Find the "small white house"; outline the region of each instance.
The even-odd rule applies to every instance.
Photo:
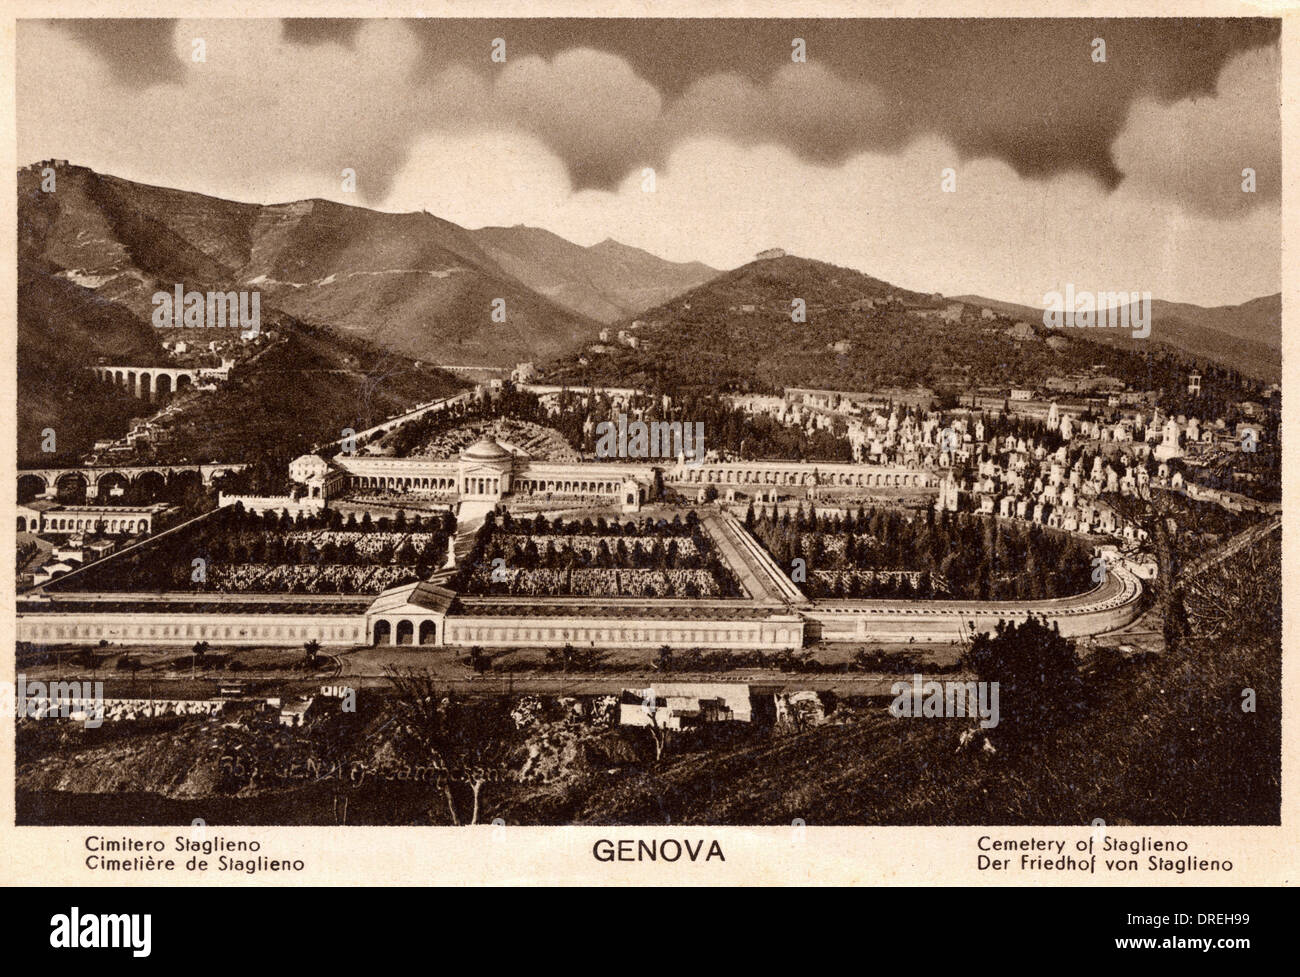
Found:
[[[729,683],[666,683],[649,689],[625,690],[620,699],[620,726],[656,726],[660,728],[678,730],[710,722],[729,721],[751,722],[752,710],[748,685]]]

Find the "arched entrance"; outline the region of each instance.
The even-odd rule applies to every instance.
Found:
[[[414,627],[412,621],[406,619],[402,619],[397,622],[395,645],[410,645],[414,643]]]
[[[391,639],[391,626],[387,620],[380,619],[375,621],[373,629],[373,645],[389,644]]]
[[[120,502],[126,499],[130,489],[130,483],[128,478],[120,472],[110,472],[100,476],[98,483],[98,499],[111,503],[115,501]]]
[[[223,472],[218,472],[212,475],[210,484],[213,489],[217,491],[225,491],[231,494],[236,493],[239,487],[239,472],[233,471],[227,471]]]
[[[419,631],[419,645],[435,644],[436,640],[436,626],[435,622],[428,620],[420,622]]]
[[[164,475],[155,471],[146,471],[136,477],[133,487],[133,493],[137,502],[144,504],[160,501],[166,491],[166,481]]]
[[[66,504],[85,504],[88,484],[86,478],[77,472],[67,472],[60,476],[56,484],[56,496],[59,501]]]
[[[46,488],[46,482],[42,477],[30,474],[20,475],[18,482],[18,490],[17,497],[20,504],[30,501],[44,492]]]

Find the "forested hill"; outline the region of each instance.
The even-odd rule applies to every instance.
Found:
[[[808,259],[789,256],[751,262],[620,324],[627,336],[637,336],[637,349],[617,340],[560,361],[550,373],[557,380],[678,390],[777,391],[789,385],[858,390],[920,385],[939,390],[1035,385],[1051,377],[1087,371],[1113,376],[1139,389],[1173,386],[1194,364],[1209,370],[1210,364],[1161,341],[1159,330],[1129,350],[1091,339],[1098,330],[1047,330],[1041,322],[1005,314],[945,297],[906,291],[856,271]],[[1234,386],[1243,379],[1228,367],[1215,374]]]

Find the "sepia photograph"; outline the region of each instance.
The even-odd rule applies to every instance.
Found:
[[[103,880],[144,876],[138,829],[165,827],[167,857],[221,859],[217,880],[294,883],[303,865],[234,828],[403,828],[404,847],[521,827],[611,828],[575,858],[706,863],[733,856],[721,828],[972,828],[969,867],[1092,884],[1123,870],[1168,882],[1232,884],[1234,852],[1147,829],[1282,826],[1283,19],[1276,17],[694,17],[28,18],[16,21],[12,136],[16,157],[15,469],[11,828],[76,828],[75,864]],[[1043,832],[1071,827],[1088,851]]]

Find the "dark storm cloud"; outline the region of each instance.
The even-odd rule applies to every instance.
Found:
[[[173,48],[173,37],[176,21],[155,19],[98,19],[94,20],[54,20],[47,22],[67,33],[96,53],[120,83],[129,87],[142,88],[157,84],[181,81],[183,77],[183,65]]]
[[[1281,23],[1277,19],[1138,20],[802,20],[428,19],[405,21],[423,52],[413,85],[401,97],[414,99],[450,68],[469,71],[488,92],[480,101],[430,98],[427,109],[404,121],[415,126],[505,124],[530,131],[562,159],[576,188],[612,189],[642,165],[662,165],[677,144],[691,136],[718,135],[746,145],[778,143],[807,161],[832,165],[863,151],[894,153],[917,138],[933,134],[947,141],[962,160],[985,158],[1006,162],[1021,176],[1039,179],[1080,171],[1112,190],[1125,178],[1111,150],[1136,100],[1168,103],[1213,91],[1220,70],[1234,53],[1278,42]],[[173,49],[173,22],[137,20],[55,21],[99,56],[125,86],[140,87],[181,80],[184,70]],[[281,21],[281,37],[292,45],[352,47],[364,20],[289,19]],[[617,60],[631,72],[564,78],[565,71],[582,75],[586,63],[563,55],[578,48]],[[404,162],[402,139],[394,139],[391,151],[377,148],[373,186],[382,189]],[[498,36],[507,42],[507,65],[490,63],[491,43]],[[808,64],[791,63],[791,39],[807,41]],[[1092,62],[1092,41],[1099,36],[1106,42],[1106,63]],[[531,58],[551,67],[519,73],[519,64]],[[550,87],[519,91],[520,76]]]
[[[920,290],[989,294],[1032,304],[1067,281],[1116,284],[1206,306],[1241,302],[1280,287],[1280,35],[1276,21],[556,21],[546,20],[302,22],[224,19],[175,23],[19,21],[16,33],[15,116],[19,160],[66,158],[139,182],[260,203],[321,198],[393,212],[427,212],[468,227],[531,223],[581,244],[613,238],[672,259],[732,268],[773,244]],[[809,63],[791,63],[790,38],[807,39]],[[641,193],[644,166],[658,168],[658,193]],[[960,192],[941,193],[940,175],[956,166]],[[190,37],[206,38],[206,62],[190,60]],[[489,60],[495,37],[507,40],[507,63]],[[1105,65],[1088,57],[1098,35],[1107,43]],[[340,182],[345,168],[357,174],[356,190]]]
[[[1187,20],[653,20],[588,20],[418,21],[409,24],[429,53],[425,64],[431,72],[456,61],[481,66],[494,36],[506,38],[510,59],[534,55],[549,59],[571,47],[587,47],[619,55],[671,102],[707,76],[729,74],[761,86],[791,63],[791,38],[805,38],[810,65],[823,65],[840,81],[878,91],[886,108],[857,124],[845,124],[845,114],[799,122],[788,118],[752,119],[751,141],[779,141],[806,159],[832,164],[864,149],[889,150],[929,132],[946,138],[965,156],[1004,160],[1023,176],[1046,177],[1065,171],[1084,171],[1112,189],[1122,178],[1109,151],[1134,99],[1147,95],[1167,102],[1212,90],[1223,63],[1235,52],[1277,42],[1281,23],[1275,19]],[[610,159],[565,159],[577,186],[610,188],[626,174],[632,161],[616,153]],[[679,133],[661,132],[657,158],[640,162],[661,162]],[[1098,36],[1106,40],[1106,64],[1093,63],[1090,43]]]

